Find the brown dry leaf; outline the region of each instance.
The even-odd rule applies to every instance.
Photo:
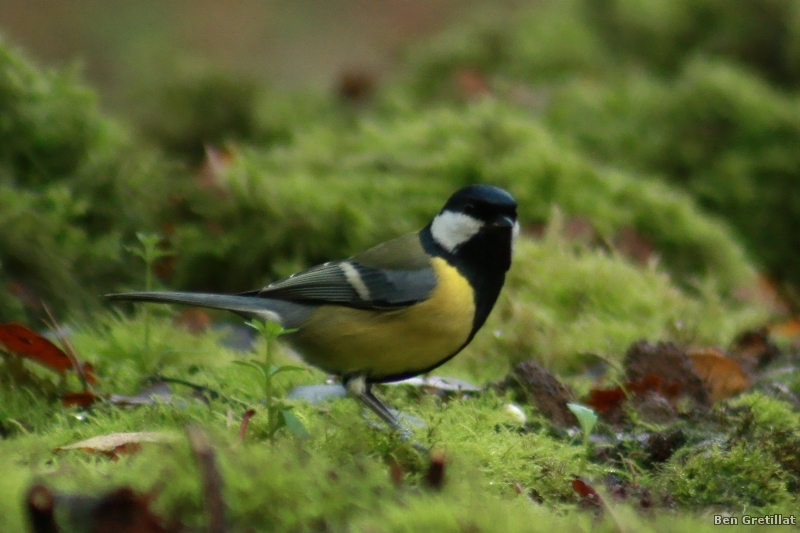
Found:
[[[180,311],[173,320],[174,324],[183,326],[192,333],[201,333],[207,330],[212,323],[211,316],[205,310],[196,308],[188,308]]]
[[[366,102],[374,95],[377,85],[377,78],[374,73],[369,72],[365,70],[353,69],[349,69],[340,73],[338,77],[336,91],[340,99],[353,104],[360,104]]]
[[[712,400],[717,401],[722,400],[732,396],[746,389],[749,385],[749,379],[738,362],[728,357],[720,351],[713,348],[689,350],[688,355],[692,362],[697,373],[711,390]]]
[[[183,527],[175,526],[167,528],[162,525],[160,520],[151,510],[151,496],[137,494],[131,488],[123,487],[107,494],[100,499],[91,513],[89,530],[93,533],[166,533],[182,531]]]
[[[73,450],[77,449],[93,453],[101,453],[116,458],[123,453],[132,453],[139,450],[144,443],[167,443],[174,442],[177,437],[173,434],[162,432],[130,432],[126,433],[114,433],[95,437],[62,447],[55,448],[55,451]]]
[[[779,357],[781,352],[778,346],[771,340],[769,328],[762,327],[757,329],[742,331],[734,340],[729,348],[728,353],[729,357],[739,363],[744,371],[749,374],[759,368],[763,368]]]
[[[222,495],[222,479],[216,464],[215,451],[207,435],[197,427],[186,427],[188,440],[195,457],[200,473],[203,504],[207,520],[207,533],[225,533],[226,529],[225,522],[225,505]]]
[[[463,68],[456,71],[453,76],[454,83],[461,96],[468,100],[476,100],[480,98],[491,94],[491,90],[487,79],[485,75],[476,69]]]
[[[424,484],[428,487],[434,490],[439,491],[443,488],[445,480],[445,469],[447,461],[445,454],[441,451],[432,451],[430,454],[430,461],[428,470],[423,479]]]
[[[651,241],[631,227],[625,226],[620,228],[615,237],[614,242],[616,249],[624,255],[640,265],[647,265],[656,258],[657,260],[657,255],[654,251],[654,247]]]
[[[645,382],[649,380],[658,380],[657,389],[662,395],[671,400],[675,400],[679,397],[690,399],[695,408],[702,409],[710,407],[711,401],[708,387],[696,372],[694,366],[683,348],[669,342],[652,344],[645,341],[638,341],[630,346],[625,356],[624,365],[626,372],[626,377],[629,382]]]
[[[28,490],[26,501],[28,517],[33,533],[58,533],[59,529],[55,519],[55,497],[52,492],[48,488],[41,485],[34,485]]]

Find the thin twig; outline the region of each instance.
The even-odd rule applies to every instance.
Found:
[[[84,391],[89,391],[89,385],[83,367],[80,363],[74,349],[66,336],[61,329],[57,327],[57,324],[48,306],[43,302],[41,303],[49,318],[49,321],[42,319],[45,324],[62,345],[62,349],[69,359],[76,374],[79,378]]]

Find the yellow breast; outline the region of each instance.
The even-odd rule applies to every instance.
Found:
[[[443,259],[435,257],[432,263],[438,282],[427,300],[399,310],[362,310],[336,306],[324,306],[314,312],[296,334],[291,335],[291,342],[310,364],[336,374],[362,373],[373,379],[423,372],[455,354],[466,343],[472,330],[475,307],[472,289],[467,280]]]

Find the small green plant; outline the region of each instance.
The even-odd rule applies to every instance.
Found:
[[[583,433],[583,443],[585,450],[584,462],[590,453],[590,436],[598,420],[598,415],[592,409],[580,404],[574,403],[567,403],[567,406],[573,414],[575,414]]]
[[[268,435],[271,442],[279,429],[286,427],[288,431],[297,437],[304,438],[308,436],[307,430],[301,421],[292,411],[292,407],[282,400],[275,397],[273,389],[273,377],[280,373],[290,371],[305,371],[304,367],[289,365],[277,366],[273,365],[273,354],[272,350],[275,339],[296,330],[285,329],[278,323],[254,320],[246,324],[257,330],[265,342],[265,357],[263,362],[254,360],[238,360],[233,362],[256,370],[263,377],[263,388],[268,420]]]
[[[160,259],[174,254],[172,251],[160,249],[158,246],[163,238],[160,234],[137,232],[136,236],[140,246],[127,246],[126,250],[142,259],[145,264],[145,290],[150,292],[153,288],[153,268],[155,263]],[[150,354],[150,317],[147,305],[142,305],[142,311],[144,318],[145,329],[144,348],[145,354]]]

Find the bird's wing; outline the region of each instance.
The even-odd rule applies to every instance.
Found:
[[[386,309],[408,306],[425,299],[436,285],[436,278],[429,257],[424,253],[417,234],[412,234],[386,242],[350,259],[330,262],[298,273],[270,285],[259,291],[248,292],[244,294],[294,301],[300,303],[328,303],[368,309]]]

